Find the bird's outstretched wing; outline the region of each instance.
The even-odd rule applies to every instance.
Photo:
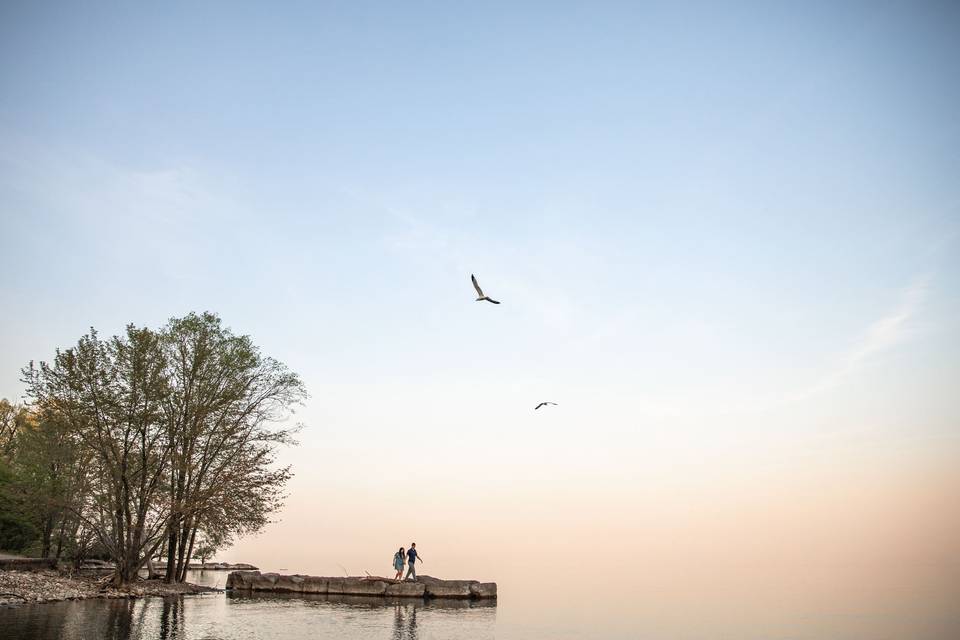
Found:
[[[500,304],[500,302],[486,296],[484,296],[484,299],[491,303],[496,304]]]
[[[476,279],[474,275],[472,273],[471,275],[471,280],[473,285],[477,292],[479,297],[484,298],[485,296]]]
[[[546,404],[545,402],[540,402],[535,408],[535,410],[537,410]]]

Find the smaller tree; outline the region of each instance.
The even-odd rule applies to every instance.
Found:
[[[18,433],[17,453],[14,465],[17,476],[17,488],[24,503],[28,505],[32,520],[40,532],[40,557],[47,558],[54,554],[58,560],[63,552],[67,537],[73,533],[77,520],[72,514],[76,512],[83,490],[86,462],[62,419],[54,412],[39,414],[31,413],[24,419]]]
[[[160,416],[160,403],[166,390],[164,373],[165,360],[157,333],[129,325],[124,335],[102,341],[93,329],[71,349],[58,351],[52,364],[30,365],[22,372],[35,408],[42,420],[62,421],[67,432],[88,454],[89,479],[85,493],[88,513],[75,513],[94,534],[116,564],[115,584],[124,585],[135,579],[141,566],[159,546],[168,513],[160,499],[165,469],[169,459],[169,446]]]
[[[212,559],[218,551],[228,545],[228,541],[216,532],[202,531],[197,536],[198,539],[194,548],[193,557],[199,558],[202,564],[206,564],[206,559]]]
[[[30,514],[20,492],[20,482],[14,463],[17,458],[17,446],[20,439],[19,432],[24,423],[26,412],[22,406],[11,403],[5,399],[0,399],[0,549],[16,552],[21,552],[28,548],[38,537],[37,529],[31,521]]]
[[[16,446],[18,433],[27,413],[25,408],[21,405],[17,404],[13,404],[4,398],[0,398],[0,459],[10,460]]]
[[[17,481],[15,474],[7,464],[0,460],[0,549],[17,553],[22,552],[37,539],[38,533],[25,510],[16,490]]]

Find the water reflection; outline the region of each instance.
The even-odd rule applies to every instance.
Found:
[[[105,633],[100,637],[109,638],[112,640],[124,640],[130,637],[130,633],[133,626],[133,620],[135,605],[135,601],[123,600],[117,600],[112,603],[114,606],[109,607],[104,621]]]
[[[141,637],[140,631],[144,627],[146,610],[142,602],[130,600],[94,600],[77,602],[65,602],[37,605],[26,605],[0,611],[0,626],[3,630],[2,637],[47,639],[60,638],[102,638],[106,640],[127,640]]]
[[[183,596],[178,597],[164,598],[162,601],[162,609],[160,615],[160,632],[159,636],[160,640],[173,640],[177,638],[185,637],[184,626],[184,620],[182,615],[183,603]]]
[[[292,640],[323,638],[356,638],[360,640],[423,640],[440,637],[453,639],[494,638],[496,602],[485,601],[475,602],[455,600],[387,599],[380,597],[256,593],[252,594],[230,593],[135,600],[92,600],[21,606],[0,610],[0,637],[46,640],[89,640],[93,638],[115,640],[234,640],[253,637]]]
[[[405,606],[397,604],[395,608],[393,635],[393,640],[417,640],[416,619],[416,608],[411,606]]]

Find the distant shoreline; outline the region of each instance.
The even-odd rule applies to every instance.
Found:
[[[232,571],[236,570],[241,571],[245,571],[250,570],[254,571],[259,570],[259,567],[245,563],[237,563],[233,564],[229,563],[221,563],[213,562],[211,563],[191,564],[187,565],[189,570],[201,570],[224,571]]]

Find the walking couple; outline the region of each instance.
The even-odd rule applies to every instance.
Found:
[[[410,549],[405,552],[403,547],[400,547],[398,551],[394,554],[393,563],[396,572],[395,579],[400,580],[403,576],[403,571],[405,560],[408,566],[406,578],[416,581],[416,577],[415,564],[418,560],[422,562],[422,558],[418,554],[416,548],[416,543],[411,542]]]

